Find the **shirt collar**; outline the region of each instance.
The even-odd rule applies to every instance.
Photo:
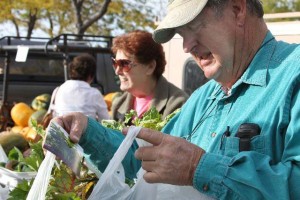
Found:
[[[233,93],[240,84],[244,83],[252,85],[257,85],[263,87],[265,87],[267,83],[267,70],[275,47],[275,41],[274,37],[270,31],[268,31],[265,38],[256,54],[251,62],[249,66],[241,77],[233,86],[230,93]],[[219,99],[224,97],[224,92],[222,91],[222,87],[218,82],[211,96],[207,99],[213,99],[217,98]]]
[[[269,30],[264,40],[249,66],[239,80],[234,84],[233,88],[235,88],[235,85],[238,85],[242,83],[242,82],[247,84],[260,86],[265,87],[267,83],[267,72],[270,60],[274,51],[275,45],[275,41],[274,37]]]

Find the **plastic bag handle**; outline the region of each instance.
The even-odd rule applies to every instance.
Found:
[[[118,168],[125,157],[134,140],[139,132],[141,128],[141,127],[130,126],[127,134],[125,138],[115,153],[101,177],[100,180],[105,180],[113,174]]]
[[[130,126],[127,134],[125,138],[115,153],[113,157],[110,161],[104,172],[96,185],[93,190],[89,198],[89,200],[94,199],[98,199],[97,195],[101,188],[107,181],[115,172],[118,169],[126,155],[137,135],[141,129],[141,127]]]

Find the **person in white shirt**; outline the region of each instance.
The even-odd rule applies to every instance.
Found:
[[[92,55],[88,54],[81,54],[73,59],[69,66],[69,70],[70,80],[66,81],[53,92],[54,97],[53,114],[55,116],[61,116],[68,113],[73,112],[80,112],[99,121],[103,119],[110,119],[110,116],[108,112],[107,106],[100,91],[90,85],[94,78],[96,70],[96,63],[95,59]]]

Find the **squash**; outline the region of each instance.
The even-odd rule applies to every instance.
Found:
[[[25,127],[21,130],[20,135],[22,135],[26,141],[35,143],[36,142],[40,140],[41,138],[42,137],[38,134],[37,133],[35,129],[31,127]]]
[[[14,147],[16,147],[22,152],[29,148],[29,144],[28,143],[24,138],[23,136],[18,133],[17,133],[6,131],[0,133],[0,144],[3,148],[6,154],[8,155],[9,151]]]
[[[21,131],[24,127],[20,126],[13,126],[10,131],[14,133],[20,133]]]
[[[14,120],[15,125],[21,126],[25,127],[28,126],[28,121],[30,117],[34,111],[31,107],[26,104],[27,103],[20,102],[13,106],[13,108],[11,110],[11,115],[13,122]]]
[[[34,126],[32,124],[32,120],[34,120],[38,123],[36,124],[41,124],[42,121],[44,117],[47,112],[48,111],[44,109],[40,109],[40,110],[35,111],[30,117],[28,121],[28,126],[30,127]]]
[[[109,112],[111,109],[112,103],[115,97],[119,95],[119,92],[111,92],[113,93],[109,93],[104,96],[104,101],[106,102],[108,110]]]
[[[29,131],[30,127],[25,127],[19,132],[20,136],[21,134],[25,139],[28,131]]]
[[[30,142],[35,143],[39,141],[39,140],[43,138],[38,134],[37,133],[35,129],[34,128],[30,128],[26,135],[26,138],[25,139]]]
[[[40,95],[35,97],[32,102],[31,105],[31,107],[35,110],[42,110],[40,109],[48,110],[49,104],[50,104],[51,96],[50,94],[42,94]]]

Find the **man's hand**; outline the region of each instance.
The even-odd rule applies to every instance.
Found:
[[[199,147],[180,138],[172,136],[156,131],[149,129],[143,128],[140,132],[137,137],[146,141],[154,145],[153,146],[141,147],[135,152],[136,158],[142,160],[142,167],[146,172],[144,178],[147,182],[152,183],[165,183],[177,185],[192,185],[194,173],[197,166],[202,155],[206,152]],[[125,135],[128,129],[124,129],[124,133]]]
[[[56,122],[61,126],[70,134],[70,138],[72,142],[77,143],[78,143],[83,133],[85,132],[87,125],[88,118],[84,114],[77,112],[73,112],[75,113],[71,113],[52,119],[52,120]]]

